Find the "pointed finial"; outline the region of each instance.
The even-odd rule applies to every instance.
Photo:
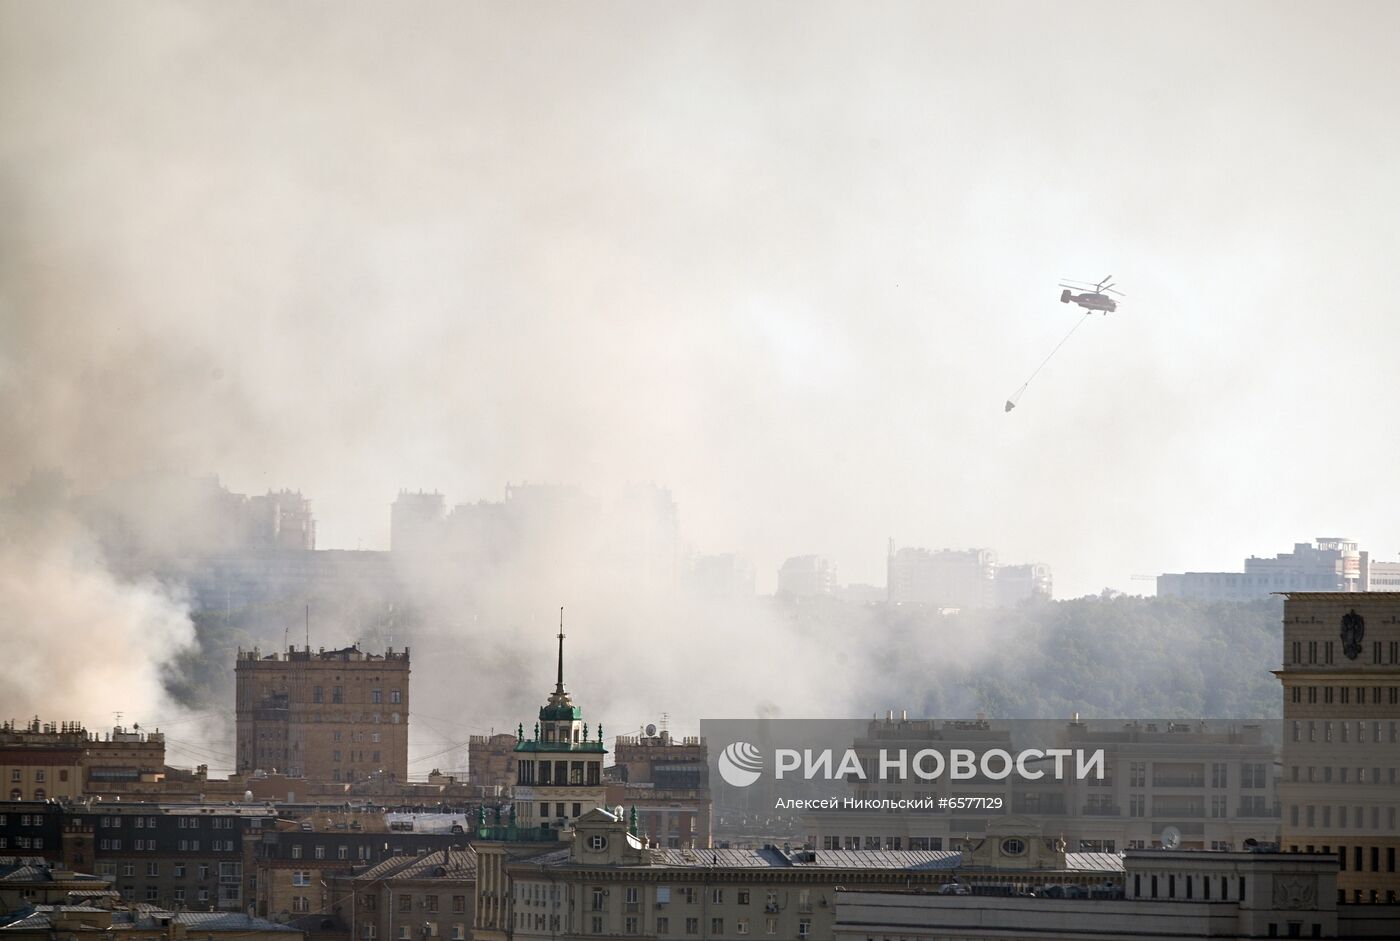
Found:
[[[598,727],[597,736],[598,734],[598,741],[601,743],[603,740],[603,727],[601,722]]]
[[[628,832],[634,836],[638,836],[638,815],[636,805],[634,804],[630,808]]]
[[[563,680],[563,644],[565,636],[563,629],[564,608],[561,605],[560,612],[560,621],[558,639],[558,663],[557,674],[556,695],[564,695],[565,691]]]
[[[519,723],[517,731],[517,741],[523,741],[523,723]]]

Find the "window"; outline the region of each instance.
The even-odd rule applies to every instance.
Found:
[[[292,900],[292,910],[295,912],[305,913],[310,911],[309,897],[304,896],[294,896]]]
[[[343,703],[343,688],[340,686],[334,686],[332,692],[332,703],[337,703],[335,704]]]
[[[656,934],[669,934],[669,918],[665,916],[658,916],[656,922]]]
[[[424,897],[424,904],[427,911],[435,914],[438,910],[438,896],[435,894],[429,894]]]
[[[402,702],[402,695],[400,689],[392,689],[390,695],[390,702],[394,704],[398,704]]]
[[[453,895],[453,913],[458,914],[462,914],[466,912],[466,895]]]
[[[382,703],[382,690],[378,689],[373,689],[371,695],[371,703],[378,704]]]
[[[408,894],[400,894],[398,897],[398,911],[402,913],[412,911],[412,897]]]
[[[175,878],[184,878],[186,873],[186,865],[182,863],[178,863],[173,865],[173,874]]]
[[[607,836],[600,834],[590,835],[588,843],[590,850],[597,851],[604,850],[607,846]]]
[[[159,877],[159,864],[156,862],[148,862],[146,865],[146,875],[149,877]]]
[[[306,870],[294,870],[292,876],[292,886],[311,886],[311,872]]]
[[[696,917],[687,917],[685,925],[685,933],[689,935],[699,934],[699,919]]]
[[[724,931],[723,918],[717,917],[711,918],[711,932],[716,935],[722,935]]]
[[[324,700],[323,688],[319,686],[315,686],[313,693],[313,701],[316,703],[322,703]]]

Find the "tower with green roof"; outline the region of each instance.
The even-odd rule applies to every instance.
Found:
[[[602,778],[604,757],[603,730],[600,724],[592,734],[579,706],[574,705],[565,687],[563,676],[563,611],[561,607],[556,687],[540,710],[533,731],[521,725],[515,750],[517,771],[514,799],[519,827],[557,830],[571,827],[572,821],[593,808],[605,806],[605,789]]]

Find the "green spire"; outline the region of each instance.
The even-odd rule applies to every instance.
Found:
[[[519,723],[517,731],[517,741],[523,741],[523,723]]]
[[[638,815],[636,806],[633,804],[630,810],[628,832],[634,836],[638,836]]]

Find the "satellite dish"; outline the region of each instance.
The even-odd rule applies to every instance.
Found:
[[[1161,837],[1162,847],[1165,849],[1175,849],[1179,847],[1181,843],[1181,832],[1176,826],[1168,826],[1163,829]]]
[[[654,737],[657,732],[657,728],[655,724],[647,724],[645,728],[645,734],[649,737]]]

